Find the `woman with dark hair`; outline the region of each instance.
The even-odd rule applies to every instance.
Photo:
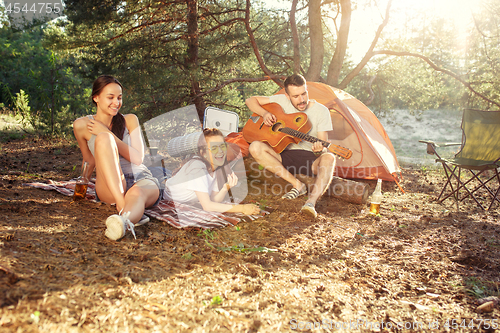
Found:
[[[160,188],[158,180],[152,176],[151,172],[142,164],[144,155],[144,147],[138,119],[134,114],[122,115],[119,111],[122,105],[122,84],[115,78],[108,75],[102,75],[94,81],[92,92],[92,102],[96,107],[96,114],[79,118],[73,122],[74,133],[83,156],[83,162],[88,162],[90,173],[96,168],[96,175],[95,188],[98,199],[107,203],[115,204],[119,213],[109,216],[106,221],[107,230],[104,235],[113,240],[118,240],[125,235],[126,230],[130,230],[135,237],[134,226],[148,222],[149,218],[144,213],[145,208],[155,205],[160,199]]]
[[[236,185],[238,180],[237,176],[233,173],[227,174],[227,180],[222,186],[218,186],[224,181],[222,175],[225,171],[227,152],[227,144],[224,140],[223,134],[217,129],[205,128],[198,142],[198,153],[186,162],[182,166],[166,183],[166,196],[175,202],[188,204],[196,206],[201,205],[204,211],[221,212],[238,212],[250,215],[259,213],[260,209],[257,205],[251,204],[234,204],[222,203],[230,188]]]

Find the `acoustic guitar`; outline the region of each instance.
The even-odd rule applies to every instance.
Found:
[[[275,152],[280,153],[291,143],[297,143],[302,140],[314,143],[318,141],[332,153],[348,160],[352,155],[352,151],[346,148],[327,142],[307,134],[310,130],[312,126],[305,113],[300,112],[289,114],[284,113],[280,105],[276,103],[270,103],[261,106],[275,116],[277,120],[271,127],[265,124],[262,117],[254,112],[243,128],[242,133],[246,141],[250,143],[254,141],[262,141],[267,143],[272,147]]]

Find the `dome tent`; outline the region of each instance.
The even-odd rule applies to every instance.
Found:
[[[346,160],[337,159],[335,175],[342,178],[363,179],[381,179],[391,181],[397,181],[401,172],[392,143],[379,120],[367,106],[351,95],[341,90],[322,83],[312,82],[306,82],[310,98],[326,106],[330,111],[333,128],[329,133],[329,140],[333,143],[350,149],[353,153],[351,158]],[[284,88],[276,94],[284,94]]]

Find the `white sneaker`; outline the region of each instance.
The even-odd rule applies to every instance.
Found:
[[[146,215],[144,213],[140,220],[136,223],[135,224],[134,226],[140,226],[145,224],[149,222],[150,220],[150,218]]]
[[[125,235],[126,230],[130,230],[136,239],[133,222],[132,224],[128,218],[131,212],[126,212],[120,215],[115,214],[108,217],[106,223],[107,228],[105,234],[105,236],[112,240],[117,240],[121,238]]]
[[[312,203],[305,203],[301,209],[301,212],[306,214],[314,218],[317,218],[317,213],[315,209],[315,205]]]

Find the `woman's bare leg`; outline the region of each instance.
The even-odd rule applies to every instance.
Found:
[[[101,133],[96,137],[95,146],[96,178],[96,191],[101,201],[109,203],[115,203],[118,212],[130,212],[129,219],[134,224],[138,222],[144,213],[145,208],[153,205],[156,201],[159,195],[159,190],[157,185],[151,180],[144,179],[135,183],[125,194],[126,186],[126,182],[119,164],[119,156],[115,141],[112,135],[108,133]]]
[[[96,177],[96,191],[100,200],[109,203],[115,203],[119,212],[125,205],[125,193],[126,183],[119,164],[119,156],[117,147],[113,136],[109,133],[101,133],[97,135],[95,142],[95,153]]]
[[[123,212],[130,212],[129,220],[134,224],[138,222],[141,218],[144,213],[145,208],[152,206],[158,198],[159,194],[159,190],[156,184],[152,181],[147,179],[143,179],[134,184],[126,193],[125,198],[125,203],[123,208]]]
[[[134,236],[134,239],[136,236],[134,230],[134,224],[138,222],[142,216],[146,207],[153,205],[159,196],[159,190],[156,184],[152,180],[144,179],[135,183],[127,192],[125,196],[125,204],[121,216],[113,215],[107,218],[106,223],[107,228],[105,234],[107,237],[113,240],[117,240],[121,238],[125,235],[126,230],[130,230]]]

